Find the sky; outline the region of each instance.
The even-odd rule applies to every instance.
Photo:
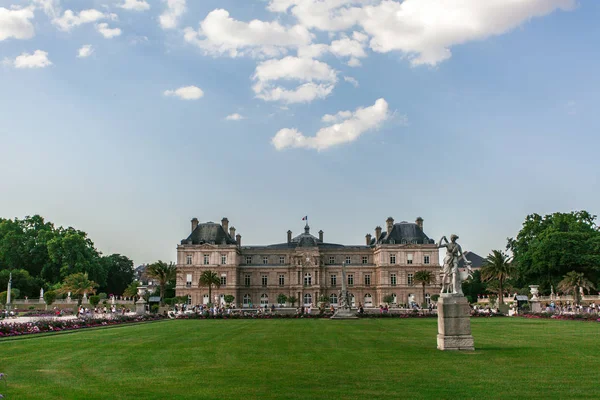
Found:
[[[190,234],[190,219],[216,222],[227,216],[245,245],[285,242],[287,229],[300,234],[307,215],[313,233],[323,229],[326,242],[358,245],[391,215],[398,222],[424,218],[424,232],[434,239],[457,232],[464,249],[486,256],[492,249],[505,249],[506,238],[516,236],[527,214],[586,210],[598,215],[600,134],[596,111],[600,89],[600,2],[587,0],[15,0],[0,1],[0,217],[11,218],[39,214],[56,224],[85,230],[103,254],[121,253],[139,263],[176,259],[176,245]]]

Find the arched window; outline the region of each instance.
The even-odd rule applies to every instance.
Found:
[[[209,296],[210,295],[206,294],[204,295],[203,296],[203,304],[205,305],[209,303],[210,299],[209,300]]]
[[[425,298],[427,304],[430,304],[431,302],[431,295],[428,293],[426,293]]]
[[[330,296],[330,303],[333,304],[337,304],[338,302],[338,298],[336,294],[334,293],[333,292]]]
[[[260,298],[260,304],[264,306],[264,305],[268,305],[269,301],[268,296],[267,294],[262,294]]]
[[[226,303],[224,297],[226,295],[222,294],[219,297],[219,301],[220,305],[225,305]]]
[[[371,294],[366,294],[364,297],[364,303],[365,307],[372,307],[372,298]]]
[[[304,305],[308,305],[307,306],[312,304],[312,298],[311,294],[307,293],[305,294],[304,295]]]
[[[251,303],[251,296],[249,294],[245,294],[243,297],[243,307],[250,307]]]
[[[304,277],[304,286],[311,286],[312,284],[312,275],[310,273],[306,273]]]

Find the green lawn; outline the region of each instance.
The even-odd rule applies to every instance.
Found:
[[[409,399],[413,398],[466,399],[599,398],[600,394],[600,323],[506,318],[471,319],[476,352],[441,352],[436,349],[437,320],[433,319],[375,319],[348,321],[314,320],[194,320],[168,321],[107,329],[84,330],[67,334],[0,340],[0,371],[7,374],[7,385],[0,381],[0,392],[8,399],[350,399]]]

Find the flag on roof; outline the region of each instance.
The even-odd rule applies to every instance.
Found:
[[[309,217],[305,216],[301,219],[304,221],[306,220],[306,222],[308,218]]]

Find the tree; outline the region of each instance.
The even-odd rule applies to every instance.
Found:
[[[23,269],[7,270],[8,269],[0,271],[0,288],[6,288],[11,274],[12,272],[12,287],[20,290],[20,294],[22,297],[27,296],[32,298],[38,294],[40,288],[43,284],[42,280],[32,277],[27,270]]]
[[[146,270],[146,274],[150,277],[157,280],[159,284],[160,290],[161,305],[164,305],[165,290],[168,283],[176,279],[176,266],[172,262],[168,264],[160,260],[157,262],[149,265]]]
[[[212,286],[219,288],[220,286],[220,279],[216,272],[210,270],[202,271],[199,281],[199,285],[200,287],[204,286],[208,287],[209,293],[209,303],[212,303]]]
[[[477,301],[479,295],[483,295],[487,293],[487,287],[486,283],[482,282],[481,277],[481,270],[474,270],[472,276],[468,279],[462,282],[462,289],[465,296],[471,304]],[[432,302],[437,300],[433,300],[433,296],[432,295]]]
[[[224,296],[224,300],[228,306],[229,305],[235,300],[235,297],[232,295],[226,295]]]
[[[80,306],[84,295],[95,293],[95,288],[98,287],[98,284],[90,280],[87,273],[76,273],[67,276],[64,280],[63,284],[61,288],[56,291],[60,294],[70,293],[77,298],[78,306]]]
[[[4,292],[0,292],[0,304],[6,305],[7,304],[8,296],[8,291],[2,291]],[[18,289],[11,289],[11,303],[18,297],[20,293]]]
[[[431,271],[424,270],[420,270],[415,273],[414,278],[414,282],[422,284],[422,307],[425,308],[427,307],[427,304],[425,296],[425,289],[426,285],[431,285],[435,278]]]
[[[574,300],[574,304],[580,304],[581,300],[580,296],[579,287],[585,290],[589,290],[594,288],[593,284],[585,277],[583,273],[579,273],[575,271],[571,271],[565,275],[558,285],[558,289],[566,293],[572,293]]]
[[[100,290],[107,293],[122,294],[129,284],[133,281],[134,275],[133,261],[127,257],[119,254],[113,254],[111,255],[102,257],[101,262],[103,265],[103,269],[106,270],[106,285],[100,288]]]
[[[95,307],[99,304],[100,300],[100,297],[96,295],[94,295],[89,297],[89,301],[91,305],[91,306]]]
[[[298,301],[296,297],[295,296],[291,296],[286,300],[288,300],[292,307],[294,307],[295,303],[296,302]]]
[[[46,291],[43,296],[46,306],[51,306],[54,302],[56,300],[57,294],[55,291]]]
[[[283,305],[287,302],[288,298],[285,294],[279,294],[277,297],[277,303]]]
[[[499,304],[503,304],[504,284],[507,279],[515,275],[516,270],[508,255],[501,251],[497,250],[493,250],[491,254],[488,255],[481,269],[481,275],[482,281],[489,282],[496,282],[498,286],[498,294]]]
[[[576,211],[569,213],[558,213],[542,216],[535,214],[528,215],[521,229],[515,238],[508,238],[507,250],[511,251],[513,255],[513,262],[518,270],[518,279],[515,283],[515,287],[524,287],[530,284],[539,284],[542,293],[550,293],[551,285],[555,285],[570,271],[581,272],[596,282],[600,276],[600,232],[594,223],[596,216],[584,211]]]
[[[394,296],[390,294],[383,296],[383,302],[388,304],[392,304],[394,300]]]
[[[137,281],[134,281],[129,284],[129,286],[124,290],[123,295],[126,297],[130,297],[135,299],[135,298],[138,294],[138,288],[141,284]]]

